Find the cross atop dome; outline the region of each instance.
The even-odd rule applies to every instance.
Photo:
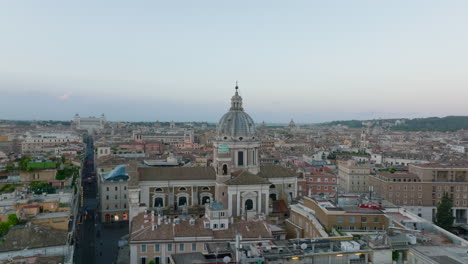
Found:
[[[242,98],[238,93],[238,88],[239,90],[238,83],[236,80],[235,93],[235,94],[231,99],[231,106],[230,110],[233,111],[243,111],[242,102]]]

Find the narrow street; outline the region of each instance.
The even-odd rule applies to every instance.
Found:
[[[77,228],[77,240],[74,259],[74,263],[90,264],[99,263],[115,263],[118,252],[118,242],[119,238],[128,233],[128,222],[114,223],[103,225],[99,222],[98,205],[99,205],[97,183],[94,160],[94,148],[92,139],[90,136],[86,142],[87,146],[86,154],[82,174],[83,198],[84,205],[79,210],[81,216]]]
[[[77,229],[77,245],[74,263],[83,263],[92,264],[96,263],[95,258],[96,253],[95,246],[95,228],[96,220],[95,213],[97,209],[98,202],[97,197],[97,186],[94,165],[94,155],[92,138],[89,137],[86,143],[86,155],[82,172],[83,204],[79,211],[81,216]]]

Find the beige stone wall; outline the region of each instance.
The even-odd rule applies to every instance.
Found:
[[[292,230],[288,231],[289,238],[296,238],[296,235],[299,235],[299,238],[313,238],[322,237],[316,226],[314,225],[310,219],[296,212],[292,211],[291,212],[290,221],[296,225],[300,227],[300,229],[290,224],[288,228]],[[293,230],[292,232],[290,231]]]
[[[34,203],[18,203],[16,206],[16,207],[18,211],[22,211],[24,207],[31,206],[36,206],[43,207],[43,211],[46,212],[55,212],[62,211],[60,207],[59,209],[59,202],[57,201],[50,201],[52,202]],[[27,210],[30,210],[28,207]]]
[[[328,216],[324,208],[321,208],[313,199],[306,197],[304,199],[304,205],[309,208],[310,208],[315,211],[315,215],[317,219],[325,228],[329,225],[328,220]]]
[[[21,171],[20,174],[20,179],[22,182],[41,181],[55,181],[56,171],[55,169],[51,169],[49,170],[45,170],[25,171]]]
[[[349,165],[348,163],[343,161],[338,161],[338,176],[340,185],[346,192],[359,193],[368,192],[368,183],[367,181],[369,177],[370,173],[370,167],[364,166]]]
[[[374,195],[385,199],[397,205],[406,206],[436,206],[440,201],[444,193],[446,192],[453,198],[454,206],[468,206],[468,182],[464,183],[446,182],[400,182],[386,181],[374,177],[370,177],[369,184],[374,186]]]
[[[52,228],[60,230],[67,231],[68,229],[68,225],[69,221],[68,216],[66,216],[64,217],[49,218],[43,219],[35,219],[31,220],[31,223],[34,224],[51,227]]]
[[[162,243],[140,244],[136,244],[137,248],[136,252],[138,261],[143,257],[146,257],[146,263],[152,260],[156,257],[160,257],[160,263],[169,263],[165,260],[172,254],[183,253],[200,252],[204,252],[204,246],[205,242],[197,242],[185,241],[178,243],[168,243],[166,242]],[[142,245],[146,245],[146,251],[142,251]],[[168,244],[172,244],[172,250],[169,251],[169,247]],[[195,250],[192,250],[192,244],[195,244],[196,246]],[[179,244],[183,244],[184,249],[182,251]],[[157,245],[159,245],[159,251],[155,250],[157,249]]]
[[[352,213],[341,211],[329,211],[321,207],[312,199],[305,197],[304,200],[304,205],[310,208],[315,211],[315,215],[317,219],[328,232],[333,228],[337,227],[341,227],[344,229],[348,229],[352,227],[357,230],[360,229],[366,229],[374,230],[375,228],[380,229],[388,229],[389,223],[389,219],[385,215],[381,214]]]
[[[425,167],[420,166],[413,164],[409,164],[409,172],[412,173],[417,174],[422,181],[431,181],[435,180],[438,181],[442,181],[463,182],[468,181],[468,168],[441,168],[433,167],[435,168]]]

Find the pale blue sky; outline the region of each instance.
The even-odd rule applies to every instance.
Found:
[[[246,109],[257,122],[285,122],[292,118],[299,122],[315,122],[340,119],[458,115],[468,115],[468,1],[395,0],[391,1],[218,1],[62,1],[0,1],[0,119],[71,119],[75,112],[85,115],[97,115],[104,112],[111,120],[200,120],[217,121],[227,109],[235,81],[238,80]]]

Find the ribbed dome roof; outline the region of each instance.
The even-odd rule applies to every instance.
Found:
[[[217,132],[219,136],[226,136],[237,137],[241,136],[246,137],[255,135],[255,127],[253,119],[246,113],[242,111],[230,111],[224,115],[219,122]]]
[[[218,136],[222,136],[233,137],[237,138],[240,137],[245,137],[246,139],[255,135],[255,125],[253,119],[243,110],[242,103],[242,98],[237,92],[238,87],[236,84],[236,91],[235,95],[231,99],[231,107],[229,111],[221,118],[218,124],[217,131]]]

